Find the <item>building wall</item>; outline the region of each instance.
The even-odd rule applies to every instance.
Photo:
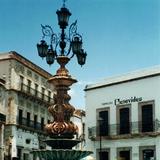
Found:
[[[119,107],[122,107],[128,105],[130,106],[130,122],[137,122],[141,121],[140,109],[140,105],[149,102],[153,103],[154,108],[153,113],[154,120],[158,122],[160,121],[160,81],[160,74],[155,76],[148,76],[148,78],[137,78],[136,76],[140,77],[144,72],[139,73],[130,73],[131,77],[135,77],[135,80],[126,81],[119,83],[121,79],[125,79],[129,75],[125,75],[120,78],[109,79],[110,82],[114,81],[114,84],[112,85],[108,83],[103,88],[101,83],[91,85],[86,88],[86,127],[87,129],[97,125],[98,121],[97,112],[100,109],[108,109],[109,113],[109,125],[111,125],[111,129],[114,125],[119,124],[117,111]],[[132,151],[132,160],[139,160],[140,153],[139,148],[143,146],[155,146],[156,153],[156,157],[160,157],[158,152],[160,144],[160,137],[156,136],[152,138],[148,136],[141,137],[123,138],[117,137],[117,139],[102,139],[102,148],[110,150],[110,160],[114,160],[114,159],[118,158],[117,153],[117,148],[131,147]],[[100,147],[100,140],[95,140],[87,139],[87,148],[94,151],[94,157],[98,159],[97,156],[97,151]],[[145,72],[152,75],[153,70],[149,70]],[[138,133],[138,129],[134,130],[132,127],[132,132]],[[87,130],[86,137],[90,136],[89,135]],[[158,128],[157,132],[160,131]],[[95,85],[97,87],[94,89]],[[157,70],[160,72],[160,69]],[[112,132],[116,132],[116,130]],[[116,133],[112,133],[113,135]]]
[[[1,67],[0,72],[0,78],[4,79],[5,81],[7,79],[5,86],[7,88],[9,88],[10,84],[9,78],[10,79],[9,67],[11,62],[10,61],[10,60],[5,61],[1,60],[0,61],[0,69]]]
[[[42,147],[44,148],[46,147],[43,141],[47,136],[41,128],[42,118],[44,119],[44,125],[53,119],[51,115],[48,111],[47,107],[53,103],[54,87],[46,81],[51,77],[51,75],[25,58],[18,54],[14,52],[8,52],[10,53],[0,54],[0,75],[5,81],[5,88],[0,87],[0,91],[4,94],[2,95],[3,99],[0,103],[0,113],[4,113],[6,116],[6,120],[5,125],[2,132],[0,132],[1,137],[1,141],[3,141],[1,146],[5,146],[1,154],[7,158],[12,157],[17,157],[19,153],[20,155],[19,159],[23,159],[24,157],[32,159],[32,155],[30,153],[33,149],[37,149]],[[20,124],[19,117],[19,110],[22,110],[23,114],[22,115],[22,124]],[[27,123],[27,113],[30,113],[30,126],[27,126],[26,121]],[[37,121],[36,123],[38,128],[34,128],[34,116],[37,115]],[[35,88],[35,84],[37,84],[39,88]],[[28,81],[31,81],[29,86]],[[35,89],[37,94],[35,96]],[[23,82],[21,81],[23,76]],[[29,87],[29,93],[28,89]]]
[[[6,106],[5,108],[6,102],[6,88],[2,85],[0,83],[0,113],[5,114],[6,112]]]
[[[98,108],[102,108],[109,107],[110,109],[110,115],[115,115],[116,111],[116,105],[114,104],[116,99],[124,100],[129,99],[132,97],[138,97],[136,98],[142,97],[142,102],[154,100],[157,105],[159,105],[160,103],[159,94],[159,90],[156,88],[160,88],[160,76],[158,77],[148,78],[146,79],[135,81],[117,85],[99,89],[88,91],[87,90],[86,99],[86,113],[88,113],[93,116],[96,117],[96,109]],[[138,121],[138,117],[136,113],[138,112],[138,102],[133,102],[132,105],[136,107],[132,107],[132,112],[134,112],[134,114],[132,114],[132,121]],[[155,111],[155,117],[156,119],[160,119],[160,108],[156,106]],[[95,125],[96,119],[92,119],[92,117],[88,117],[88,121],[89,126]],[[116,121],[116,116],[110,116],[110,123],[115,125]]]

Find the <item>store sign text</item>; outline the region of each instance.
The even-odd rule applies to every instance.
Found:
[[[122,99],[118,98],[113,101],[115,102],[110,102],[112,101],[108,102],[102,103],[102,105],[110,105],[114,103],[116,105],[120,105],[129,104],[135,102],[141,102],[142,101],[142,97],[137,97],[135,96],[130,98],[124,99]]]
[[[135,97],[132,97],[128,99],[115,99],[114,102],[115,106],[116,105],[129,104],[134,102],[138,102],[142,101],[142,97],[138,97],[134,96]]]

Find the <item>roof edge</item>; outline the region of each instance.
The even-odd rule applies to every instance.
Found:
[[[97,83],[93,84],[87,85],[86,86],[84,90],[84,91],[88,91],[91,90],[105,87],[119,84],[128,82],[138,80],[147,78],[152,77],[159,76],[160,74],[160,65],[156,66],[154,66],[150,68],[147,68],[136,71],[133,71],[129,73],[123,74],[119,76],[111,77],[106,79],[102,82]]]

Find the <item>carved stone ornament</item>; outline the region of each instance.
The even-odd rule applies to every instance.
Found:
[[[71,98],[68,94],[68,90],[71,88],[69,88],[72,84],[77,82],[77,80],[72,78],[69,74],[68,70],[65,67],[69,60],[69,58],[65,56],[60,56],[57,58],[57,62],[60,64],[60,68],[57,71],[56,75],[55,75],[49,79],[50,80],[48,81],[54,85],[56,90],[56,94],[54,94],[54,104],[51,106],[49,106],[48,110],[52,115],[54,119],[54,121],[46,125],[45,128],[48,133],[51,137],[60,136],[66,138],[72,138],[73,136],[74,135],[78,133],[78,127],[69,119],[72,117],[75,110],[75,109],[69,102],[69,101]]]

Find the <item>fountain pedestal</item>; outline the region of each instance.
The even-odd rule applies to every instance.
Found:
[[[64,66],[69,62],[69,58],[65,56],[61,56],[57,57],[57,59],[58,64],[59,63],[60,67],[57,71],[56,75],[49,79],[49,82],[53,84],[57,93],[54,96],[54,103],[53,105],[48,107],[48,110],[52,115],[54,119],[53,122],[50,123],[45,126],[46,131],[48,134],[50,138],[45,141],[47,145],[51,146],[52,150],[39,150],[33,151],[34,158],[35,158],[39,157],[40,159],[47,160],[79,160],[91,154],[93,152],[89,151],[73,150],[72,148],[82,141],[75,139],[73,139],[74,135],[78,134],[78,127],[70,120],[74,113],[75,109],[69,102],[71,98],[68,94],[68,90],[71,88],[69,88],[72,84],[77,82],[77,80],[72,78],[69,74],[68,70]]]

